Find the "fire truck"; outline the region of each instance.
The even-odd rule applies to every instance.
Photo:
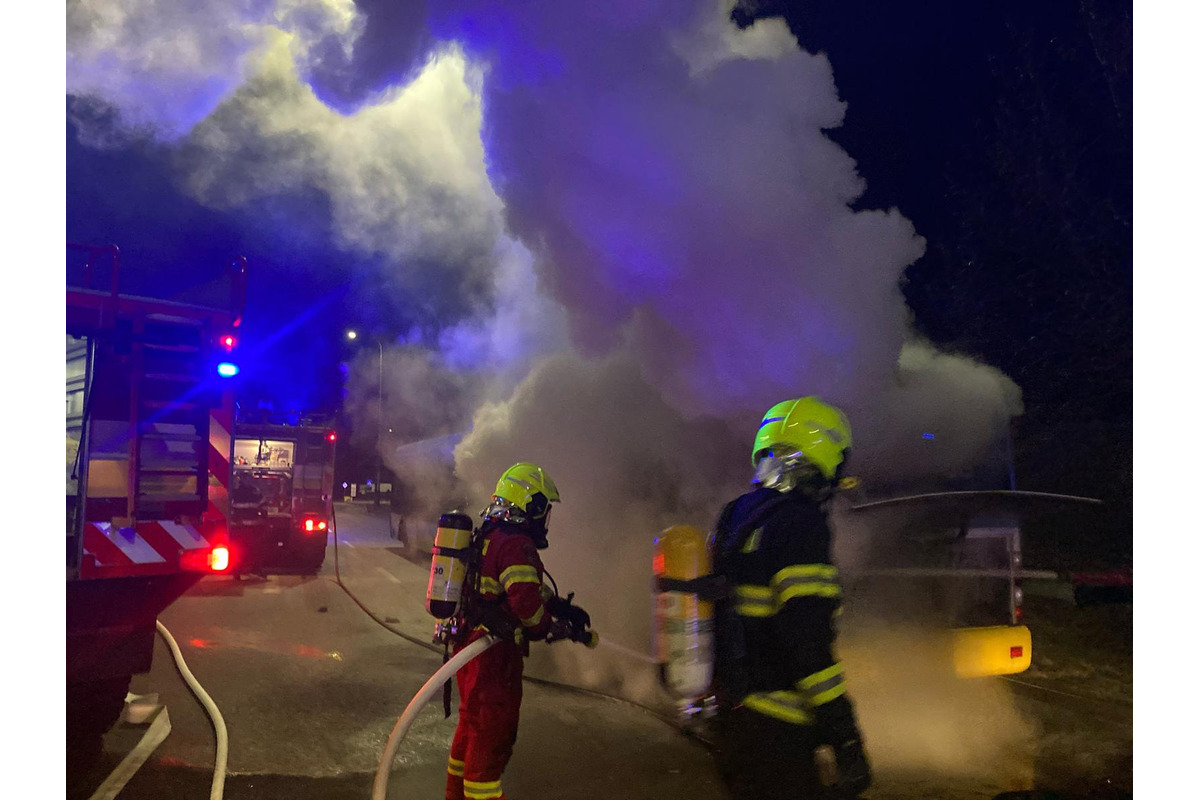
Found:
[[[239,553],[243,554],[242,570],[278,565],[294,567],[307,572],[319,571],[324,561],[333,512],[332,508],[336,431],[311,419],[295,419],[293,425],[285,418],[260,418],[258,422],[240,417],[235,426],[233,452],[232,536]]]
[[[238,372],[234,355],[245,294],[246,260],[233,260],[227,272],[232,284],[224,309],[121,293],[119,285],[120,251],[114,246],[68,245],[66,308],[66,631],[68,770],[84,770],[100,751],[102,736],[120,715],[132,675],[150,670],[157,616],[205,575],[225,572],[237,561],[228,539],[234,393],[229,379]],[[97,277],[107,265],[109,279],[103,288]],[[82,281],[72,283],[82,258]]]

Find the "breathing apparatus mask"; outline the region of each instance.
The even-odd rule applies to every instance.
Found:
[[[764,451],[757,461],[752,483],[767,488],[786,493],[799,488],[809,494],[818,495],[830,490],[832,486],[817,466],[805,458],[801,451],[793,451],[770,449]]]
[[[524,509],[507,499],[493,495],[491,502],[479,515],[486,522],[490,521],[510,524],[532,539],[537,549],[542,550],[548,548],[548,522],[552,509],[552,505],[541,492],[534,494]]]

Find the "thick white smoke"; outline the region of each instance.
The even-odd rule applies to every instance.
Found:
[[[895,372],[878,393],[858,398],[850,409],[854,413],[856,444],[853,460],[855,472],[868,479],[894,486],[920,478],[927,486],[958,476],[987,459],[1007,459],[1007,454],[996,449],[1004,447],[1009,419],[1022,411],[1021,390],[1003,372],[963,356],[940,352],[926,341],[910,340],[901,348]],[[977,488],[1008,488],[1003,485],[991,485]]]
[[[455,275],[454,297],[468,298],[483,291],[499,268],[495,252],[502,239],[501,206],[484,173],[478,77],[452,45],[436,52],[412,84],[387,91],[353,115],[344,115],[326,106],[298,73],[285,35],[278,32],[248,81],[191,131],[177,159],[188,186],[196,197],[217,208],[250,210],[265,198],[293,196],[315,188],[326,200],[337,247],[384,260],[387,290],[411,296],[418,303]]]
[[[954,476],[981,458],[1019,406],[1019,389],[996,370],[913,341],[898,280],[925,245],[899,211],[855,211],[850,207],[866,187],[851,158],[823,133],[841,123],[843,111],[826,57],[804,53],[778,20],[740,31],[728,20],[729,3],[658,2],[633,13],[619,5],[587,10],[564,4],[519,4],[484,13],[475,7],[440,21],[445,36],[461,36],[467,56],[488,65],[483,87],[489,171],[503,199],[509,227],[535,250],[540,276],[565,309],[580,355],[564,353],[550,370],[536,370],[508,404],[483,408],[457,452],[458,471],[483,495],[507,461],[543,457],[568,498],[554,520],[563,533],[550,557],[576,576],[581,596],[622,595],[600,619],[641,645],[646,631],[644,584],[626,577],[644,569],[648,540],[664,520],[709,525],[717,509],[748,477],[750,443],[758,416],[779,399],[814,393],[847,409],[855,429],[856,469],[892,484],[921,476]],[[710,418],[721,422],[699,429],[690,422]]]
[[[899,212],[853,211],[848,207],[865,188],[850,158],[822,133],[841,122],[843,112],[826,58],[803,53],[779,20],[740,31],[727,20],[729,4],[656,3],[632,21],[622,10],[580,12],[562,4],[523,4],[487,15],[470,11],[444,24],[450,32],[465,31],[467,53],[488,60],[485,100],[490,171],[503,196],[509,224],[525,241],[535,243],[539,270],[551,292],[565,305],[576,341],[585,352],[627,351],[674,408],[689,416],[706,412],[730,420],[760,412],[780,399],[811,392],[848,407],[864,433],[855,445],[876,463],[881,443],[897,456],[888,469],[907,469],[903,455],[939,422],[952,429],[948,473],[968,462],[993,438],[996,425],[1019,407],[1017,389],[1002,376],[967,359],[925,356],[923,345],[909,346],[908,313],[897,285],[905,267],[922,253],[923,243]],[[901,427],[872,426],[875,418],[904,420]]]
[[[554,515],[547,564],[617,642],[643,652],[647,645],[650,539],[669,522],[708,525],[719,506],[746,484],[753,427],[767,407],[785,398],[814,393],[847,409],[855,431],[855,462],[865,479],[896,483],[922,476],[952,477],[980,459],[1021,403],[1018,387],[996,370],[914,341],[898,281],[925,244],[898,210],[852,210],[866,186],[851,157],[825,135],[845,114],[827,58],[804,52],[778,20],[739,30],[729,20],[730,1],[454,3],[430,7],[434,47],[411,82],[382,90],[351,113],[329,108],[312,85],[330,54],[347,56],[364,24],[349,0],[214,0],[192,3],[79,1],[69,5],[68,91],[85,101],[116,107],[123,123],[173,142],[179,181],[206,205],[248,215],[273,198],[316,196],[335,245],[373,265],[356,275],[406,305],[428,305],[423,324],[385,354],[385,410],[375,400],[374,352],[365,352],[350,373],[350,403],[365,428],[404,418],[405,430],[384,448],[390,465],[444,496],[446,447],[410,445],[466,433],[452,458],[477,511],[503,468],[518,460],[538,460],[556,477],[565,499]],[[101,143],[112,130],[99,126],[88,140]]]
[[[285,32],[291,54],[307,77],[321,67],[321,56],[333,46],[347,58],[363,27],[352,0],[119,0],[67,0],[67,93],[119,108],[124,125],[169,139],[183,135],[244,81],[274,31]],[[103,143],[111,132],[90,128],[83,133],[92,143]]]

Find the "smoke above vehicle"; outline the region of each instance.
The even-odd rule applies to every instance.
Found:
[[[1020,389],[1001,372],[962,354],[943,353],[914,336],[899,284],[926,244],[900,210],[859,208],[868,179],[828,135],[846,113],[828,59],[802,50],[779,19],[740,29],[729,20],[731,1],[401,4],[339,0],[211,0],[196,4],[80,0],[68,4],[68,107],[83,140],[95,148],[165,148],[175,184],[199,202],[289,240],[311,241],[355,257],[344,281],[384,319],[402,313],[406,329],[388,334],[380,408],[373,348],[366,348],[348,370],[347,405],[367,438],[401,420],[403,433],[381,438],[387,463],[416,484],[436,484],[429,508],[452,496],[482,507],[499,473],[516,461],[534,460],[554,475],[564,497],[551,529],[548,562],[562,585],[604,604],[592,617],[627,647],[646,646],[649,553],[654,532],[675,521],[704,525],[750,478],[749,448],[759,416],[781,399],[813,393],[845,409],[855,432],[852,471],[869,484],[958,477],[984,460],[1021,406]],[[411,447],[416,442],[447,437],[455,447]]]

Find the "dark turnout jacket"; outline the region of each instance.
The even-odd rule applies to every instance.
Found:
[[[742,495],[722,509],[714,534],[715,570],[727,580],[728,596],[718,604],[716,684],[723,701],[788,723],[834,729],[829,734],[835,738],[846,723],[854,724],[841,666],[832,652],[835,638],[833,619],[840,607],[841,589],[838,573],[831,560],[831,533],[823,507],[800,491],[785,493],[760,488]]]

